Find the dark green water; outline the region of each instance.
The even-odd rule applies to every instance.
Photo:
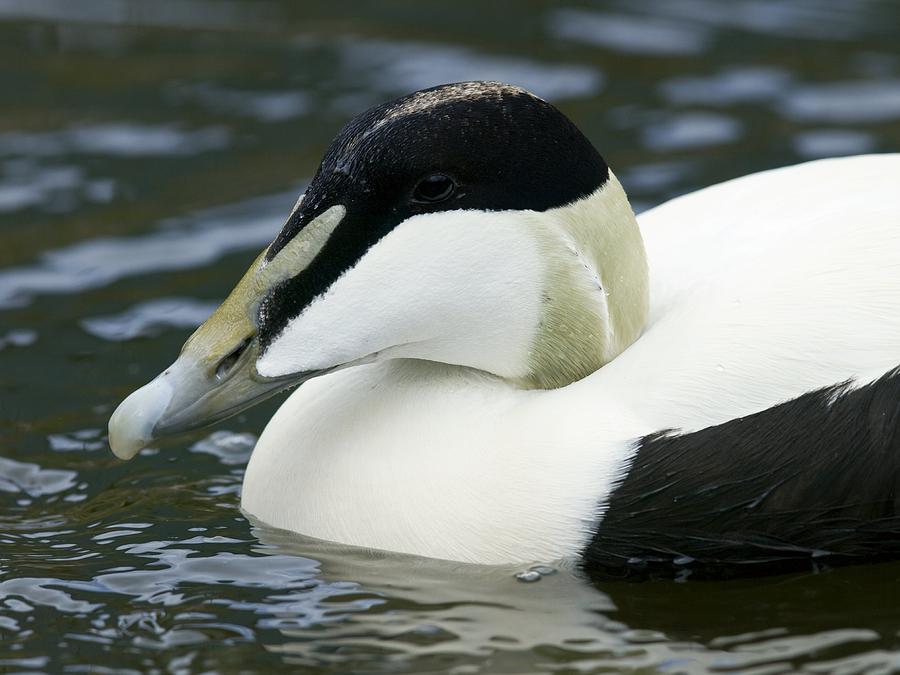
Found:
[[[255,437],[278,402],[123,465],[110,455],[104,435],[107,418],[118,401],[170,362],[188,333],[221,300],[259,250],[274,236],[331,137],[349,116],[387,98],[443,81],[503,78],[553,100],[583,128],[617,172],[639,210],[678,194],[738,175],[820,156],[900,149],[900,3],[889,0],[662,0],[553,3],[549,1],[341,3],[216,0],[1,0],[0,5],[0,672],[220,672],[513,673],[655,672],[900,673],[900,564],[731,583],[589,584],[565,569],[529,585],[515,580],[516,569],[477,568],[345,550],[257,527],[238,510],[242,471]]]

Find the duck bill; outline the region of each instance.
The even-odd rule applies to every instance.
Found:
[[[254,366],[259,352],[257,339],[256,312],[261,301],[273,284],[278,282],[280,275],[272,275],[261,254],[226,300],[213,314],[186,342],[177,360],[153,380],[130,395],[116,409],[109,422],[109,441],[113,454],[122,459],[129,459],[154,441],[215,423],[241,411],[304,379],[303,375],[275,380],[260,377]]]
[[[260,347],[257,338],[258,311],[261,303],[274,287],[304,269],[321,250],[331,233],[346,213],[343,206],[333,206],[310,222],[270,261],[261,253],[228,297],[206,322],[188,339],[175,363],[148,384],[134,392],[119,405],[109,421],[109,442],[114,455],[128,460],[153,441],[212,424],[235,414],[289,387],[301,383],[319,372],[304,372],[277,378],[262,378],[255,369]]]
[[[212,424],[236,414],[290,386],[306,379],[305,374],[275,379],[261,377],[256,371],[256,360],[259,355],[256,316],[259,306],[268,291],[284,277],[266,263],[263,253],[256,260],[226,300],[185,343],[177,360],[153,380],[136,391],[119,404],[109,421],[109,444],[117,458],[130,459],[154,441]]]
[[[121,459],[129,459],[155,441],[213,424],[234,415],[307,378],[306,374],[272,380],[260,378],[253,367],[257,351],[256,342],[252,341],[241,353],[235,356],[236,360],[226,373],[217,375],[208,368],[204,360],[189,352],[182,353],[173,364],[153,380],[127,397],[116,409],[109,422],[109,442],[113,453]]]

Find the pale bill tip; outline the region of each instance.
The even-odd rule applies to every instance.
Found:
[[[109,420],[109,443],[113,453],[120,459],[127,460],[132,458],[142,449],[152,442],[154,429],[173,397],[173,387],[161,376],[131,394],[117,408]]]

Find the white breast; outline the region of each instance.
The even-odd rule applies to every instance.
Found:
[[[540,392],[516,390],[498,379],[460,368],[417,361],[394,361],[344,370],[305,384],[277,411],[257,444],[244,478],[242,508],[268,524],[327,540],[460,561],[486,563],[554,560],[578,552],[595,523],[598,496],[607,494],[631,449],[628,444],[605,442],[580,406],[572,406],[574,389]],[[602,395],[578,399],[602,407]]]

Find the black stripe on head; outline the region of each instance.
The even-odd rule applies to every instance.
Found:
[[[900,558],[900,368],[867,385],[848,391],[844,384],[818,390],[761,412],[689,434],[655,434],[642,439],[626,478],[611,494],[600,527],[583,553],[583,566],[595,579],[664,577],[717,578],[816,570],[822,567]]]
[[[312,220],[334,205],[344,205],[347,213],[310,266],[276,288],[260,306],[259,335],[263,352],[294,317],[360,259],[368,249],[404,220],[419,214],[460,209],[542,211],[570,203],[591,194],[609,178],[605,161],[573,123],[554,107],[522,89],[494,82],[472,82],[444,85],[420,91],[370,109],[347,124],[332,142],[300,205],[267,251],[266,258],[270,260]],[[421,198],[440,193],[449,180],[452,191],[445,199],[430,201]],[[430,185],[419,186],[434,175]]]

